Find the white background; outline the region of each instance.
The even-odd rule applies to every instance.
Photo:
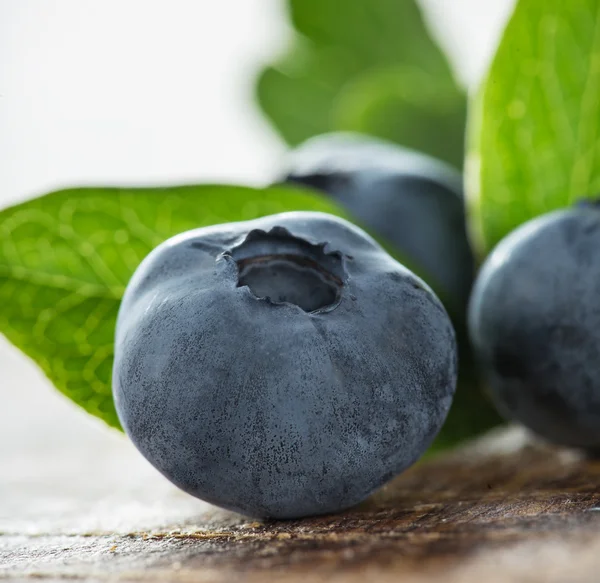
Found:
[[[257,71],[285,47],[289,33],[281,0],[0,0],[0,207],[65,185],[221,181],[261,184],[274,174],[284,147],[253,105],[253,80]],[[45,451],[56,476],[64,476],[65,485],[81,460],[109,445],[141,464],[122,437],[78,410],[51,387],[36,368],[0,337],[0,484],[39,475],[39,452]],[[482,74],[513,0],[423,0],[426,16],[450,54],[458,77],[471,87]]]

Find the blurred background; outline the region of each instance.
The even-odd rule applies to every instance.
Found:
[[[215,2],[192,0],[0,0],[0,208],[64,186],[96,184],[125,185],[219,182],[264,185],[277,174],[287,145],[256,104],[256,79],[262,69],[285,53],[294,39],[284,0],[222,0]],[[0,520],[9,503],[24,516],[38,511],[26,491],[14,487],[22,483],[51,485],[67,494],[75,476],[94,484],[108,467],[157,475],[119,434],[82,412],[60,395],[31,363],[0,337],[0,385],[3,389],[0,410],[0,499]],[[512,6],[512,0],[421,0],[425,20],[449,58],[458,85],[473,90],[482,75]]]

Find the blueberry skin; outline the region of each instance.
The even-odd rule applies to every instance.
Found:
[[[163,243],[142,262],[127,288],[118,316],[113,384],[116,407],[124,429],[142,454],[161,472],[184,491],[219,506],[257,517],[291,518],[335,512],[353,506],[412,463],[426,450],[446,418],[456,386],[457,358],[453,328],[444,309],[428,286],[389,256],[369,236],[350,223],[324,213],[296,212],[188,231]],[[328,273],[327,286],[333,281],[339,293],[326,307],[308,311],[291,302],[256,296],[247,285],[238,285],[244,256],[259,256],[260,260],[297,254],[301,259],[298,270],[314,256]],[[305,293],[292,276],[283,272],[279,276],[291,278],[292,292]]]
[[[453,315],[464,316],[474,277],[474,259],[467,236],[461,174],[450,166],[429,156],[405,149],[391,143],[353,133],[332,133],[310,139],[291,154],[287,162],[287,173],[283,181],[303,184],[326,192],[342,206],[363,226],[396,248],[406,264],[423,278],[436,292]]]
[[[469,311],[469,327],[472,340],[499,411],[508,418],[517,420],[547,440],[563,445],[594,449],[600,448],[600,253],[600,211],[589,206],[552,212],[526,223],[503,240],[486,260],[475,285]]]

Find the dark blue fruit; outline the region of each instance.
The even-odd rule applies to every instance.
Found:
[[[357,504],[385,482],[413,463],[426,449],[442,425],[451,403],[456,381],[456,350],[453,329],[441,303],[423,282],[389,256],[369,236],[347,222],[327,214],[300,212],[194,230],[175,237],[158,247],[142,263],[127,288],[118,318],[114,372],[114,396],[123,427],[144,456],[163,474],[185,491],[217,505],[255,516],[285,518],[334,512]]]
[[[488,258],[476,282],[470,307],[469,324],[472,340],[498,408],[506,417],[518,420],[542,437],[559,444],[596,449],[600,446],[600,211],[591,206],[554,212],[526,223],[503,240]]]
[[[286,181],[307,185],[326,192],[350,213],[352,217],[386,243],[391,244],[399,253],[404,263],[426,280],[433,288],[453,315],[464,316],[474,276],[474,263],[466,232],[461,175],[451,167],[426,155],[407,150],[393,144],[356,134],[334,133],[310,139],[291,154],[287,167]]]

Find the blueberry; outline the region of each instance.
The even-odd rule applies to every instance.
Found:
[[[469,324],[472,340],[500,412],[507,417],[519,421],[546,439],[564,445],[595,449],[600,447],[600,253],[600,211],[588,206],[553,212],[524,224],[501,242],[486,261],[476,282],[469,312]]]
[[[330,513],[355,505],[396,474],[408,467],[424,452],[440,428],[450,406],[456,383],[456,350],[453,328],[442,306],[428,286],[393,259],[364,232],[345,221],[324,213],[296,212],[194,230],[169,239],[145,259],[128,285],[118,317],[113,383],[116,406],[124,429],[145,457],[170,480],[190,494],[220,506],[254,516],[284,518]]]
[[[461,175],[451,167],[426,155],[414,152],[386,142],[352,133],[333,133],[310,139],[289,156],[285,181],[307,185],[327,193],[346,209],[355,220],[398,251],[403,262],[427,281],[438,294],[450,312],[459,318],[464,317],[474,276],[474,262],[466,232]]]

